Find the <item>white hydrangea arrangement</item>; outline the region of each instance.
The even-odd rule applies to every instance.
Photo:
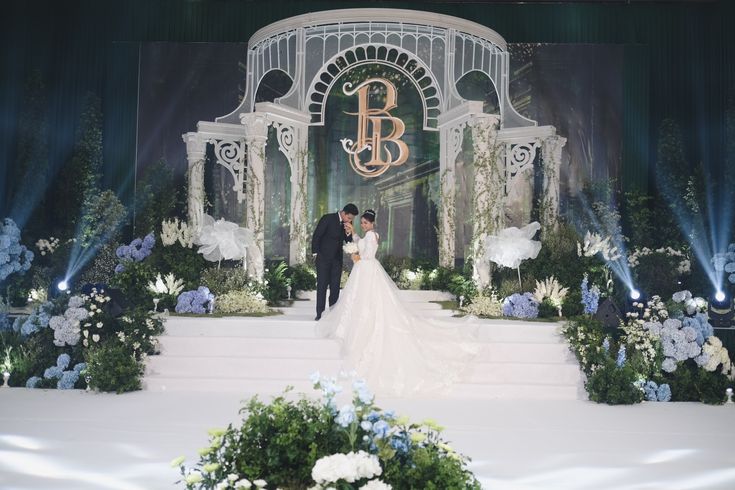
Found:
[[[562,308],[563,302],[568,293],[569,289],[561,286],[561,285],[554,276],[552,276],[540,282],[536,280],[536,288],[533,294],[535,300],[540,304],[546,299],[555,307],[557,308],[559,317],[562,317]]]
[[[52,236],[47,239],[40,239],[35,243],[36,247],[39,251],[42,256],[49,255],[53,254],[60,244],[60,239]]]
[[[61,347],[68,345],[74,346],[78,343],[81,337],[81,331],[80,327],[81,321],[86,319],[90,313],[83,307],[84,303],[84,299],[79,296],[73,296],[69,298],[68,307],[64,314],[51,317],[49,321],[49,327],[54,330],[54,345]]]
[[[462,310],[469,315],[489,317],[502,317],[502,303],[497,296],[496,292],[492,290],[489,295],[482,293],[473,298],[471,303],[469,305],[462,307]]]
[[[730,359],[728,351],[723,345],[720,339],[714,336],[709,336],[702,347],[702,358],[707,361],[702,366],[706,371],[713,372],[722,364],[722,372],[727,375],[732,380],[735,374],[733,369],[733,365]]]
[[[417,270],[405,269],[401,270],[397,283],[397,285],[400,289],[404,289],[417,290],[421,288],[424,272],[421,268],[415,269]]]
[[[339,483],[353,483],[357,481],[375,478],[383,473],[377,456],[369,454],[363,451],[336,454],[324,457],[316,461],[311,474],[317,484],[309,490],[321,490],[329,488]],[[358,488],[362,489],[388,489],[392,487],[379,480],[372,480]]]
[[[220,313],[229,314],[243,314],[268,313],[272,311],[267,305],[267,302],[261,293],[248,290],[238,290],[229,292],[219,296],[215,305],[215,311]]]

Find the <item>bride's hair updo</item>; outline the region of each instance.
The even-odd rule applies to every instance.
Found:
[[[375,211],[371,209],[368,209],[363,213],[361,217],[371,223],[374,223],[376,215]]]

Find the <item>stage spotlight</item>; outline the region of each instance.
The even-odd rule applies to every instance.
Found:
[[[640,290],[634,287],[631,287],[627,296],[625,300],[625,313],[639,313],[643,310],[640,306],[645,304],[647,300],[644,293]],[[633,304],[639,305],[637,307]]]
[[[66,280],[62,280],[57,283],[57,289],[62,292],[64,292],[68,290],[68,283]]]
[[[724,328],[731,327],[733,323],[733,318],[735,318],[735,311],[733,308],[733,299],[726,291],[718,290],[710,300],[708,310],[709,320],[713,327]]]

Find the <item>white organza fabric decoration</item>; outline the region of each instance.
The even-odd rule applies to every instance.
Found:
[[[477,337],[478,324],[474,322],[444,321],[426,317],[401,300],[399,290],[375,256],[378,246],[377,235],[369,230],[362,239],[354,235],[361,259],[355,264],[337,303],[322,318],[317,325],[318,335],[339,339],[346,370],[354,370],[367,381],[367,385],[379,395],[404,396],[420,394],[442,395],[463,378],[479,348]]]
[[[251,230],[241,227],[235,223],[226,221],[224,219],[214,220],[214,218],[206,214],[203,217],[203,225],[200,233],[196,241],[197,245],[200,245],[198,252],[202,254],[206,260],[215,262],[223,260],[244,260],[247,256],[247,248],[255,244],[254,235]]]
[[[541,226],[538,222],[533,222],[522,228],[510,227],[502,230],[496,235],[487,237],[486,242],[486,255],[489,260],[504,267],[514,268],[518,268],[523,260],[530,259],[535,259],[538,255],[541,248],[541,242],[532,240],[535,234],[540,230]]]

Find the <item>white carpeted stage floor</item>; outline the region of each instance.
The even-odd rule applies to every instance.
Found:
[[[419,420],[430,416],[446,426],[445,436],[461,451],[473,457],[473,469],[487,489],[735,489],[735,404],[713,407],[695,403],[647,403],[635,406],[611,407],[584,401],[493,400],[457,401],[383,400],[379,403]],[[0,488],[7,490],[32,489],[66,490],[103,489],[147,490],[172,488],[179,474],[168,466],[171,459],[184,454],[192,462],[198,449],[207,443],[206,429],[235,421],[242,396],[232,393],[140,392],[122,395],[50,390],[1,389],[0,394]]]
[[[314,336],[313,301],[304,301],[284,310],[284,315],[264,318],[170,318],[161,341],[162,355],[149,358],[144,391],[122,395],[50,390],[0,389],[0,490],[40,489],[57,490],[150,490],[172,488],[180,475],[168,463],[182,454],[193,464],[197,450],[208,443],[207,429],[237,421],[241,401],[258,391],[264,400],[291,384],[299,391],[313,394],[307,376],[316,369],[327,375],[335,374],[341,364],[334,341]],[[583,490],[594,489],[735,489],[735,404],[713,407],[697,403],[647,403],[635,406],[612,407],[585,401],[578,365],[557,333],[558,324],[486,320],[480,330],[481,354],[474,360],[470,379],[441,400],[377,399],[378,405],[419,421],[430,417],[446,427],[445,436],[455,448],[473,459],[472,468],[487,489]],[[403,291],[402,298],[438,318],[460,322],[432,301],[443,299],[440,292]]]

